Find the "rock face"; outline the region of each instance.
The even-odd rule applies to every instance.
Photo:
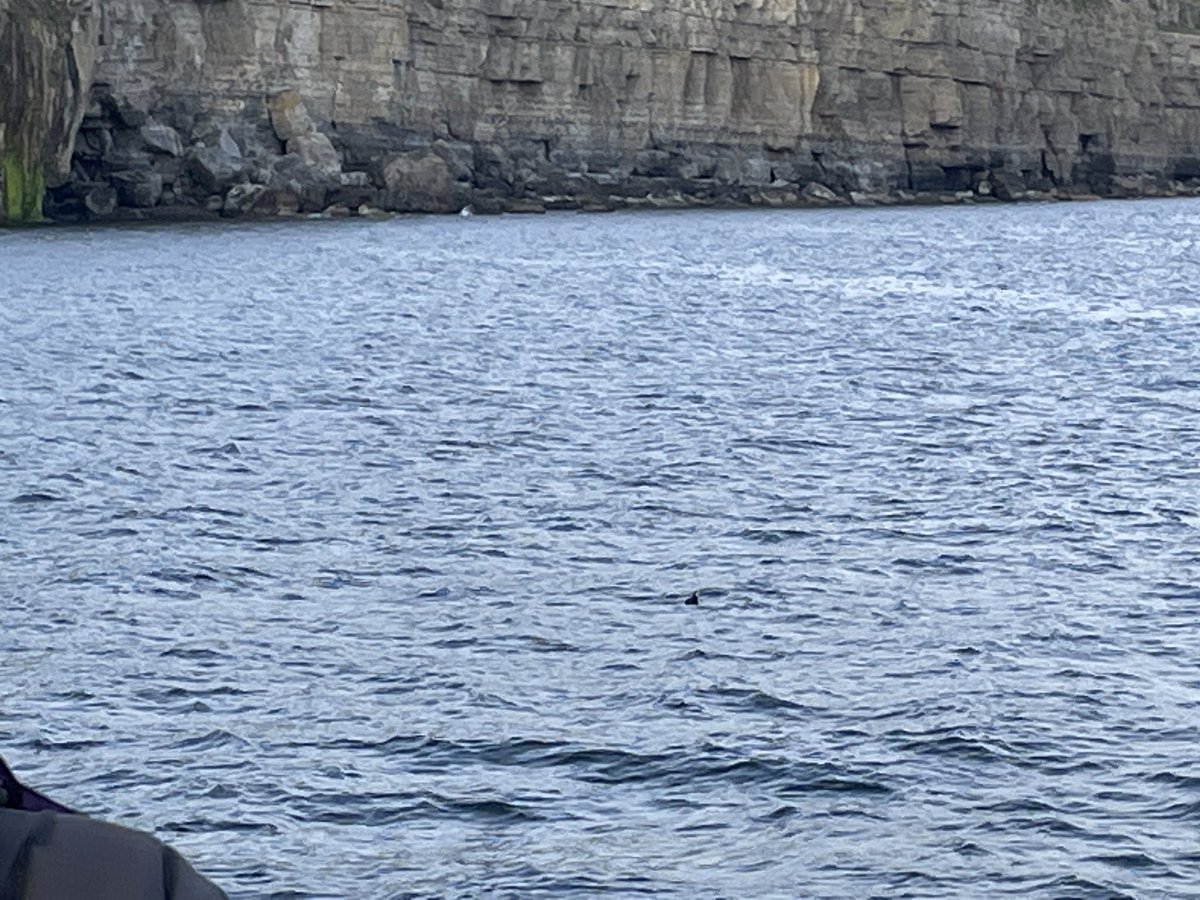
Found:
[[[56,187],[69,176],[75,136],[87,103],[98,20],[91,0],[0,0],[0,204],[0,221],[28,222],[41,220],[43,195],[46,186]]]
[[[122,206],[180,202],[233,214],[367,207],[400,210],[607,208],[624,204],[877,202],[931,192],[952,199],[1189,192],[1200,187],[1200,0],[531,0],[104,0],[91,108],[82,124],[71,180],[51,192],[51,213],[95,215],[86,200],[99,182],[115,186]],[[0,0],[0,23],[6,6],[34,4],[35,0]],[[262,185],[274,200],[243,186]]]

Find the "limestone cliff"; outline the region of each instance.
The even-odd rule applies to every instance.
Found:
[[[71,181],[51,193],[52,212],[103,215],[114,207],[201,206],[231,214],[321,210],[329,205],[446,211],[470,203],[486,209],[632,203],[861,201],[929,192],[954,197],[1020,197],[1032,192],[1131,194],[1191,190],[1200,185],[1200,8],[1196,0],[404,0],[103,0],[99,24],[93,108],[84,120]]]
[[[40,220],[44,188],[58,186],[68,177],[74,137],[86,107],[96,38],[92,0],[0,0],[0,199],[0,221],[30,222]]]

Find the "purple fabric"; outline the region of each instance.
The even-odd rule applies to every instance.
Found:
[[[0,807],[31,812],[47,811],[72,814],[74,811],[21,784],[8,767],[4,760],[0,756],[0,791],[4,792],[0,800]]]

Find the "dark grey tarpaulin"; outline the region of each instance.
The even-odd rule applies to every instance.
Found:
[[[198,874],[177,852],[148,834],[81,816],[19,782],[0,758],[0,900],[227,900],[224,892]]]
[[[75,812],[20,783],[2,758],[0,758],[0,808],[32,812],[48,811],[69,814]]]

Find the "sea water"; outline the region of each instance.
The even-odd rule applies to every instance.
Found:
[[[781,897],[1186,896],[1200,884],[1200,201],[873,210],[705,212],[44,230],[0,232],[0,751],[24,778],[64,803],[162,836],[236,897],[579,896]]]

